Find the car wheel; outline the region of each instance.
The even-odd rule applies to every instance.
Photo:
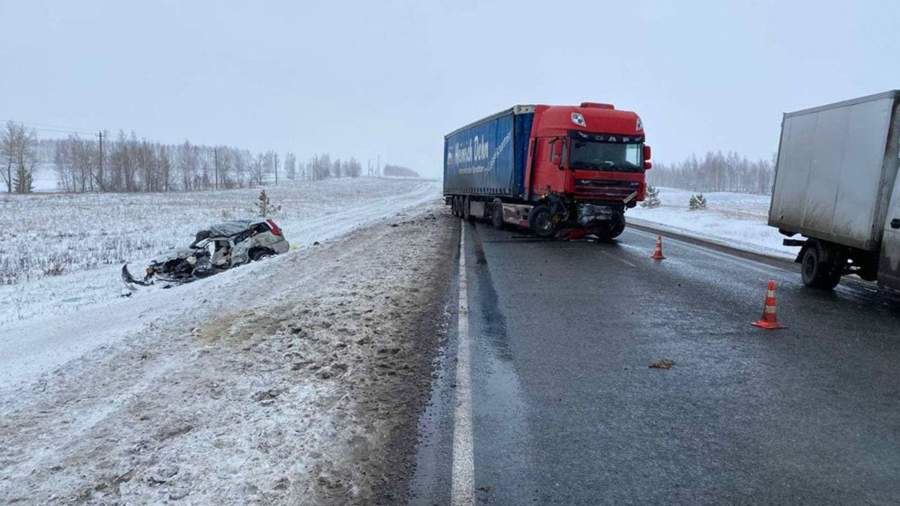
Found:
[[[257,261],[263,258],[274,255],[274,253],[270,250],[261,248],[257,248],[250,251],[248,255],[251,261]]]

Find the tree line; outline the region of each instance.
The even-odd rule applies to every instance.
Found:
[[[335,177],[360,177],[363,171],[361,163],[354,158],[344,160],[333,158],[329,154],[317,155],[304,162],[289,152],[281,156],[273,151],[257,153],[235,147],[196,145],[187,140],[182,144],[170,145],[137,138],[134,132],[127,136],[122,130],[112,139],[106,131],[99,138],[87,138],[74,134],[64,139],[38,139],[35,131],[15,122],[8,122],[0,137],[0,159],[3,168],[1,176],[8,193],[29,193],[33,191],[33,177],[40,162],[52,160],[55,167],[59,190],[67,192],[157,192],[239,188],[260,186],[283,179],[292,180],[319,180]],[[373,167],[369,166],[368,174],[373,175]]]
[[[760,194],[770,194],[774,180],[774,163],[770,160],[750,160],[733,152],[723,153],[718,151],[706,153],[701,160],[694,155],[679,163],[670,164],[654,163],[654,167],[646,173],[650,185],[680,188],[694,191],[707,192],[721,191]]]

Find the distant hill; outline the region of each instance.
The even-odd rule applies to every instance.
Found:
[[[404,177],[421,178],[420,174],[414,170],[405,167],[394,165],[387,164],[384,168],[383,175],[390,177]]]

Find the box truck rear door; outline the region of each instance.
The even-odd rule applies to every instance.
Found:
[[[900,177],[896,177],[887,216],[885,221],[885,225],[882,243],[882,255],[879,268],[879,280],[882,285],[900,291]]]

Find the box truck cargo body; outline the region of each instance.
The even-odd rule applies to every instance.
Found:
[[[454,214],[461,217],[490,219],[495,226],[514,225],[530,228],[540,235],[549,236],[564,233],[590,233],[605,238],[615,237],[625,228],[624,210],[643,199],[645,190],[644,171],[650,167],[650,148],[644,144],[644,133],[640,118],[634,112],[617,110],[609,104],[583,103],[575,106],[519,105],[472,123],[445,136],[444,157],[444,195]]]
[[[768,223],[788,236],[803,235],[807,240],[785,240],[785,244],[802,247],[796,260],[802,265],[803,282],[810,286],[832,289],[844,274],[856,274],[868,280],[878,279],[883,286],[900,289],[900,195],[897,174],[900,163],[900,90],[880,94],[790,113],[784,115]]]

